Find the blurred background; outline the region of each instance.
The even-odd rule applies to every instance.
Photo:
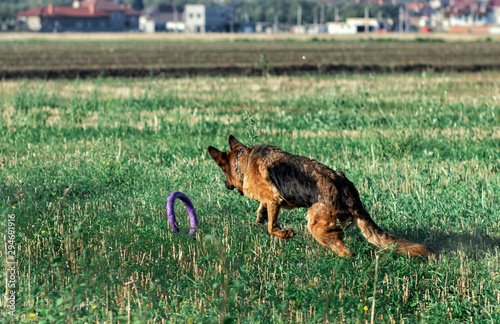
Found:
[[[351,35],[362,32],[376,33],[391,32],[439,32],[485,34],[500,34],[500,0],[494,0],[294,0],[290,1],[280,0],[269,1],[257,0],[198,1],[194,0],[54,0],[0,0],[0,22],[2,31],[69,32],[168,32],[202,33],[207,32],[270,33],[318,34],[322,33]]]
[[[0,40],[6,41],[0,47],[0,78],[64,78],[109,76],[136,77],[155,76],[178,77],[198,75],[283,75],[311,73],[334,74],[340,72],[418,72],[430,70],[438,72],[473,72],[499,69],[500,37],[500,0],[423,0],[291,1],[231,0],[227,1],[153,0],[124,0],[114,2],[105,0],[26,0],[10,1],[0,0]]]

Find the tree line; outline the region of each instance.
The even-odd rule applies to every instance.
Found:
[[[299,6],[301,7],[302,15],[302,24],[308,24],[335,21],[336,15],[339,21],[345,21],[346,18],[353,17],[364,17],[365,7],[369,8],[369,13],[370,17],[379,17],[383,19],[389,19],[398,20],[399,10],[398,6],[390,4],[379,5],[376,3],[359,4],[352,1],[346,1],[340,4],[334,3],[324,3],[320,0],[224,0],[220,1],[208,0],[122,0],[121,3],[130,4],[137,10],[141,10],[150,6],[159,4],[174,5],[182,8],[187,4],[226,5],[235,7],[236,11],[236,20],[245,20],[247,16],[250,21],[273,23],[276,15],[279,24],[293,25],[297,23],[297,15]],[[62,6],[71,5],[74,0],[0,0],[0,23],[13,18],[15,13],[39,6],[45,6],[51,3],[57,6]]]

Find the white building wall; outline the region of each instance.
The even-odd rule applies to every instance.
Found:
[[[23,22],[26,23],[28,28],[32,31],[40,31],[42,26],[40,17],[38,16],[29,16],[27,17],[18,17],[18,20]]]
[[[488,21],[487,16],[480,16],[478,15],[474,16],[469,14],[465,14],[463,15],[450,15],[450,26],[470,26],[477,25],[475,26],[487,25]]]
[[[500,25],[500,7],[494,7],[492,11],[492,19],[491,23],[496,25]]]
[[[206,17],[206,7],[203,5],[186,5],[184,14],[185,16],[185,31],[191,33],[205,33]]]
[[[328,23],[327,26],[327,30],[329,34],[342,35],[353,35],[357,33],[356,27],[354,26],[347,25],[346,23]]]

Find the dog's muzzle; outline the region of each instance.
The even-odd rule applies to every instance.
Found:
[[[239,195],[244,196],[244,194],[241,190],[237,188],[233,185],[226,179],[225,181],[225,185],[227,189],[232,190],[236,189],[238,194],[241,194]]]
[[[235,189],[235,185],[234,187],[226,178],[225,183],[225,185],[227,189],[231,190]]]

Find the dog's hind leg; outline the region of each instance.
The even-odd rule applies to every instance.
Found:
[[[333,250],[337,252],[339,256],[353,255],[343,241],[344,229],[342,226],[347,226],[342,221],[337,224],[337,217],[332,217],[331,213],[331,209],[323,205],[314,204],[308,211],[308,227],[314,238],[320,243],[331,248]]]
[[[267,206],[268,214],[268,230],[269,234],[276,236],[283,239],[287,239],[295,235],[295,233],[292,229],[288,228],[283,229],[278,225],[277,221],[279,214],[280,210],[280,206],[276,204],[269,203],[265,206]]]
[[[260,205],[257,211],[257,215],[256,224],[259,225],[263,225],[268,219],[268,215],[267,204],[265,203],[260,203]]]

